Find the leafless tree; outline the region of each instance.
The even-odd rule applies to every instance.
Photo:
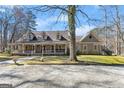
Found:
[[[7,43],[9,42],[13,43],[11,42],[16,42],[14,41],[18,39],[28,30],[36,29],[35,28],[35,19],[33,19],[33,17],[35,18],[33,14],[21,6],[12,6],[14,7],[6,6],[0,6],[0,29],[1,35],[0,33],[1,37],[1,45],[3,52],[5,51],[7,47]]]
[[[102,5],[99,6],[102,8],[102,9],[104,13],[104,23],[105,35],[105,47],[107,47],[107,34],[108,34],[107,30],[108,24],[107,25],[108,20],[107,13],[108,15],[106,6]]]
[[[42,13],[47,12],[48,14],[48,12],[52,11],[56,12],[54,11],[60,11],[58,17],[62,15],[61,14],[65,13],[66,15],[67,13],[68,19],[68,23],[67,21],[68,26],[68,30],[70,39],[70,55],[69,60],[72,61],[77,61],[76,52],[76,42],[75,33],[77,21],[79,22],[77,23],[80,23],[80,19],[78,17],[77,13],[80,13],[82,16],[87,18],[87,23],[92,20],[92,21],[95,19],[91,19],[87,14],[87,13],[84,12],[82,8],[82,7],[74,5],[65,5],[61,6],[57,5],[54,5],[50,6],[46,5],[44,6],[38,6],[33,8],[33,9]]]
[[[5,50],[7,47],[7,40],[8,36],[7,38],[8,34],[8,30],[10,23],[10,19],[11,21],[12,15],[10,9],[7,7],[1,6],[0,9],[1,7],[2,11],[0,11],[0,16],[1,30],[1,39],[2,51],[6,51]]]
[[[112,18],[113,20],[114,26],[115,24],[116,38],[116,54],[119,55],[121,54],[121,41],[124,42],[123,33],[121,25],[122,27],[121,23],[122,25],[121,19],[122,21],[121,17],[122,18],[120,14],[119,6],[115,5],[116,6],[112,6],[110,7],[114,9]]]

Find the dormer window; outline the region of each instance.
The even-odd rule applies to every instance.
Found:
[[[31,34],[29,34],[29,40],[32,40],[33,39],[33,35]]]
[[[47,33],[43,32],[43,36],[42,36],[45,41],[47,38],[46,34]]]
[[[57,39],[59,39],[60,41],[61,37],[60,33],[57,33]]]

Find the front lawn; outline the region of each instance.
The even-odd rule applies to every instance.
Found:
[[[21,58],[25,56],[11,56],[10,54],[4,53],[0,53],[0,63],[1,61],[12,60],[14,57],[19,58]]]
[[[108,64],[124,64],[124,57],[122,56],[102,56],[98,55],[100,56],[94,55],[80,55],[79,57],[78,55],[78,60],[83,61],[90,62],[94,62]]]
[[[23,62],[25,64],[31,65],[44,64],[62,64],[67,63],[68,56],[44,56],[43,59],[44,61],[42,63],[41,59],[40,61],[41,57],[37,57],[33,59]]]
[[[35,64],[33,65],[37,64],[35,65],[40,64],[77,64],[81,63],[79,64],[84,63],[89,63],[87,64],[95,63],[110,64],[124,64],[124,57],[120,56],[106,56],[92,55],[79,55],[81,56],[77,56],[77,57],[79,61],[80,62],[76,61],[78,62],[72,62],[68,60],[68,56],[45,56],[44,58],[44,62],[43,62],[39,59],[41,59],[41,57],[37,57],[34,59],[29,60],[25,62],[22,63],[31,65]]]

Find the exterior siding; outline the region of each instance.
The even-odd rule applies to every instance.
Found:
[[[100,45],[93,43],[84,43],[86,44],[81,44],[81,53],[84,54],[101,54],[101,45]]]

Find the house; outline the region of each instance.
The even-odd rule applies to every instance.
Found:
[[[68,31],[36,31],[34,32],[28,32],[25,34],[19,39],[15,42],[13,43],[9,43],[8,45],[11,50],[15,54],[29,54],[36,55],[40,54],[41,56],[41,54],[52,55],[61,55],[68,54],[69,52],[69,42],[70,42],[69,38]],[[92,33],[88,33],[86,36],[77,36],[76,39],[76,50],[82,54],[102,54],[103,43],[96,35]]]
[[[81,52],[81,54],[102,54],[102,49],[104,48],[104,44],[101,39],[96,36],[95,34],[91,33],[87,33],[86,35],[80,38],[77,42],[77,46],[79,50],[77,50]]]

